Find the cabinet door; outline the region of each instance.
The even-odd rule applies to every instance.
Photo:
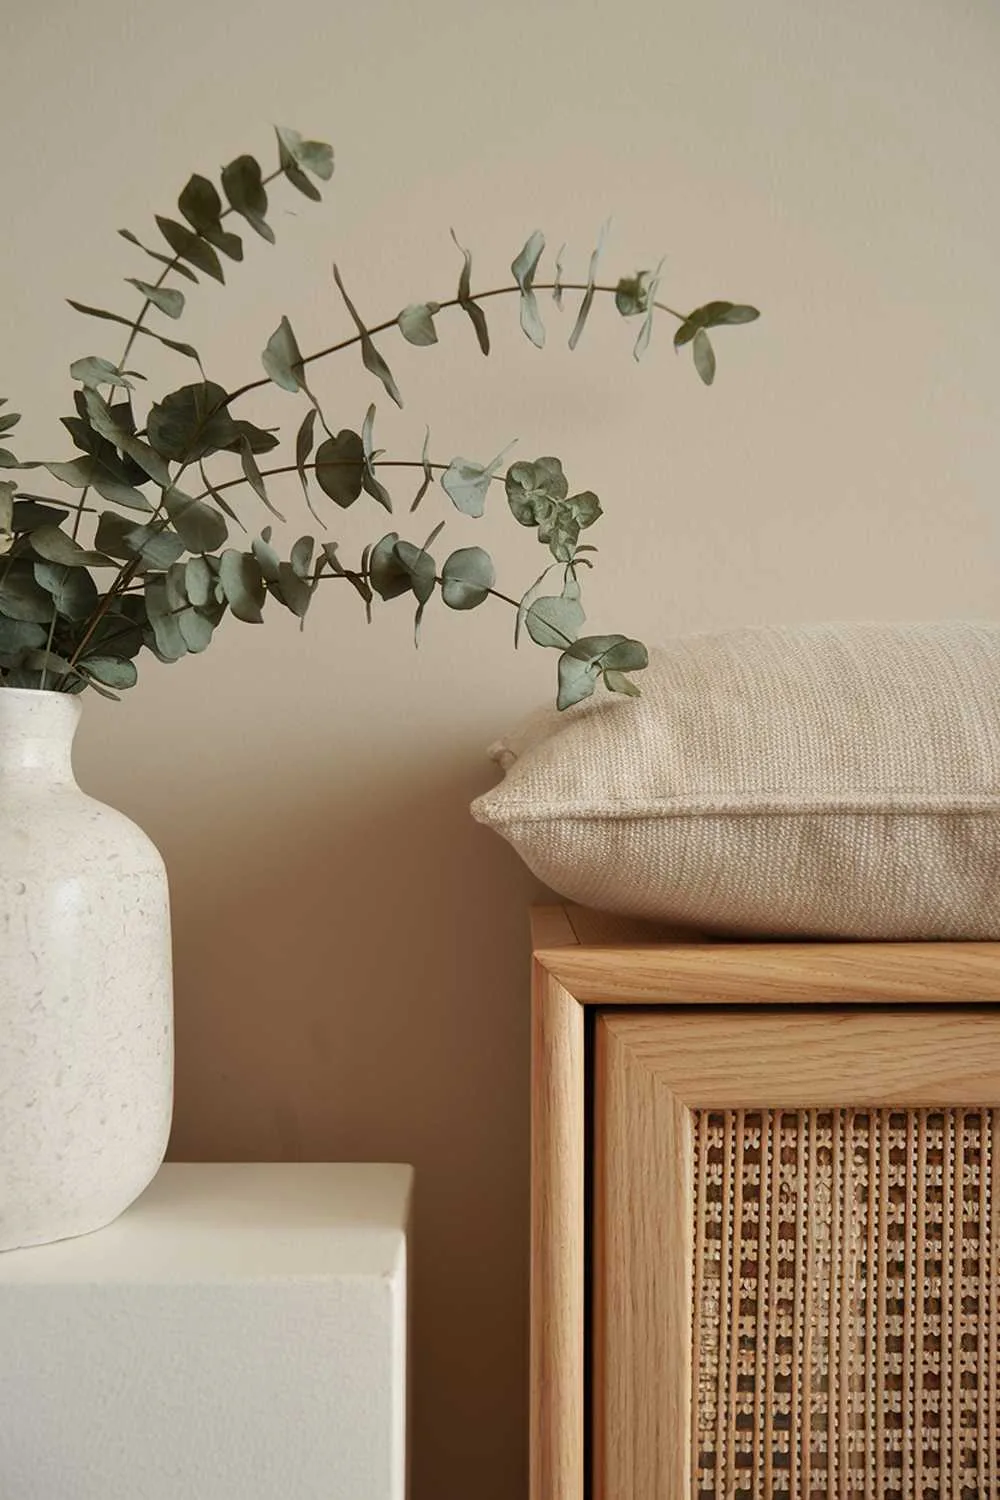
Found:
[[[1000,1015],[994,1009],[609,1012],[599,1015],[596,1037],[593,1230],[593,1444],[595,1500],[770,1500],[1000,1500]]]

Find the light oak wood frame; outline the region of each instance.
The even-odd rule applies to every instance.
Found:
[[[953,1005],[1000,1004],[1000,943],[879,943],[717,942],[700,935],[600,916],[574,906],[537,907],[532,916],[533,972],[530,1396],[530,1500],[583,1500],[588,1490],[588,1353],[591,1287],[585,1248],[589,1242],[588,1121],[591,1084],[587,1068],[587,1034],[603,1007]],[[684,1420],[684,1407],[671,1420]],[[650,1107],[663,1112],[663,1100]]]

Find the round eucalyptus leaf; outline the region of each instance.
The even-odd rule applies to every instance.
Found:
[[[188,599],[193,606],[200,608],[208,605],[212,596],[214,581],[213,575],[203,555],[197,555],[189,559],[185,566],[185,586]]]
[[[299,577],[289,562],[282,561],[279,565],[278,578],[271,588],[281,603],[300,619],[304,618],[312,598],[312,587]]]
[[[96,655],[83,658],[79,665],[84,674],[94,678],[105,686],[118,689],[127,689],[135,685],[138,675],[136,667],[131,660]]]
[[[219,582],[235,618],[248,623],[263,623],[262,607],[265,597],[264,577],[259,561],[253,553],[242,552],[235,549],[226,549],[219,558]]]
[[[183,293],[177,289],[156,286],[135,278],[126,278],[126,281],[140,291],[144,297],[166,315],[174,319],[179,318],[184,310],[185,300]]]
[[[178,207],[195,231],[202,234],[214,230],[219,223],[222,210],[222,203],[218,193],[211,181],[200,174],[193,174],[178,198]]]
[[[483,516],[490,485],[512,444],[510,444],[489,463],[484,466],[460,457],[454,458],[441,476],[441,484],[457,509],[464,514],[477,518]]]
[[[433,320],[433,314],[439,311],[439,304],[433,302],[407,305],[398,315],[397,323],[404,338],[415,346],[430,346],[438,341],[436,329]]]
[[[168,606],[175,614],[188,606],[189,602],[185,583],[186,571],[185,564],[181,561],[176,561],[164,572],[164,580]]]
[[[445,604],[454,610],[468,610],[476,607],[488,597],[496,578],[495,568],[491,557],[484,549],[477,547],[457,549],[447,558],[442,567],[442,597]]]
[[[31,547],[41,559],[71,568],[86,567],[117,567],[116,560],[98,551],[84,549],[59,527],[54,525],[42,525],[31,532]]]
[[[574,642],[585,619],[585,613],[577,599],[558,596],[542,596],[534,601],[527,610],[524,623],[529,635],[540,646],[565,650],[570,643]]]
[[[648,665],[648,651],[642,643],[619,634],[581,637],[565,653],[575,659],[594,665],[599,671],[610,670],[622,671],[641,670]]]
[[[54,608],[59,615],[70,620],[77,621],[86,619],[95,607],[100,596],[95,580],[85,568],[70,567],[50,562],[39,562],[34,565],[34,575],[37,582],[51,595]]]
[[[11,618],[0,614],[0,654],[9,655],[28,649],[35,649],[43,647],[47,638],[47,628],[40,623]]]
[[[194,552],[211,552],[217,550],[228,538],[228,529],[224,517],[212,506],[202,500],[187,496],[172,486],[163,492],[162,503],[176,532],[187,550]]]
[[[284,389],[294,392],[301,388],[302,356],[293,331],[287,317],[283,316],[278,327],[269,339],[261,357],[263,366],[270,379]]]
[[[259,235],[273,244],[275,239],[274,232],[266,222],[268,202],[259,163],[251,155],[242,155],[222,169],[222,185],[231,207],[244,218]]]
[[[187,608],[177,615],[179,630],[190,653],[196,654],[205,650],[211,643],[213,636],[213,624],[207,617],[193,608]]]
[[[414,594],[419,604],[424,605],[433,594],[436,583],[436,566],[434,560],[426,550],[406,541],[401,540],[396,543],[394,549],[395,557],[409,575]]]
[[[239,443],[240,434],[226,406],[228,394],[223,387],[214,382],[202,381],[184,386],[168,394],[151,408],[147,420],[147,436],[154,450],[165,458],[185,462],[193,461]]]
[[[299,132],[285,127],[275,127],[279,143],[279,156],[283,167],[290,162],[310,172],[322,180],[330,180],[334,170],[334,149],[327,143],[303,138]]]
[[[646,313],[649,301],[649,286],[652,275],[651,271],[641,271],[630,277],[624,277],[619,280],[615,293],[616,308],[623,317],[630,317]]]
[[[382,537],[372,548],[368,562],[368,575],[373,589],[385,602],[412,591],[412,580],[410,572],[403,564],[396,553],[396,545],[399,539],[397,533],[393,532]]]
[[[156,222],[161,232],[175,254],[194,265],[219,282],[224,282],[224,274],[218,257],[215,251],[207,241],[182,224],[163,216],[157,215]]]
[[[745,324],[757,320],[760,315],[759,310],[751,305],[729,303],[726,307],[725,311],[715,319],[714,326]]]
[[[565,650],[559,660],[558,669],[558,686],[557,709],[564,710],[593,695],[601,670],[592,662],[579,659]]]
[[[146,621],[144,600],[139,596],[132,596],[121,601],[120,610],[110,610],[100,620],[87,646],[85,655],[111,656],[117,660],[135,657],[144,645],[142,624]],[[126,609],[141,611],[141,618],[133,618],[125,613]]]
[[[180,631],[177,617],[168,604],[165,585],[162,577],[149,577],[145,585],[145,598],[148,620],[153,632],[153,648],[156,655],[165,662],[177,661],[187,654],[187,646]]]
[[[315,476],[322,490],[342,508],[347,508],[355,502],[362,492],[365,474],[364,448],[361,436],[352,430],[342,428],[335,437],[326,439],[317,449],[315,457]]]
[[[314,537],[304,536],[297,540],[291,548],[290,557],[291,568],[300,579],[307,580],[309,577],[315,543]]]
[[[608,690],[614,692],[633,697],[641,696],[641,690],[623,672],[611,669],[603,672],[603,681]]]
[[[260,537],[254,539],[251,544],[252,554],[259,566],[264,579],[269,583],[275,583],[279,577],[280,561],[279,556],[270,542],[270,528],[265,528]]]
[[[704,328],[699,328],[694,336],[692,345],[695,368],[704,384],[711,385],[714,380],[716,369],[716,362],[714,350],[710,338]]]
[[[568,493],[568,484],[560,460],[549,455],[530,462],[521,461],[510,465],[505,478],[505,486],[509,507],[516,520],[522,525],[533,526],[550,517],[553,509],[552,502],[565,499]]]
[[[98,356],[87,356],[73,362],[70,366],[70,376],[84,385],[95,389],[102,385],[110,385],[134,390],[133,382],[129,380],[125,374],[109,361]]]
[[[33,622],[51,622],[53,610],[53,604],[50,594],[35,580],[32,562],[16,560],[5,564],[0,575],[0,614],[14,620]]]
[[[70,512],[50,505],[23,498],[15,501],[13,507],[12,528],[15,533],[28,533],[40,526],[49,524],[60,525]]]

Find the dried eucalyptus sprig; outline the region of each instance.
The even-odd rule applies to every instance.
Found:
[[[66,462],[23,462],[0,446],[0,469],[41,469],[78,494],[73,504],[0,480],[0,681],[5,686],[77,693],[89,687],[110,698],[137,681],[136,659],[144,648],[166,663],[206,649],[226,612],[247,623],[260,623],[269,598],[303,621],[321,582],[343,580],[360,596],[370,620],[373,604],[411,595],[416,604],[415,635],[433,597],[459,612],[499,599],[515,611],[514,634],[559,651],[559,708],[581,701],[601,682],[614,693],[637,694],[630,674],[646,666],[646,647],[621,634],[583,636],[580,570],[591,567],[594,547],[579,540],[602,514],[598,496],[588,489],[571,495],[560,459],[548,456],[503,467],[512,444],[485,465],[459,456],[446,463],[429,458],[429,432],[419,459],[387,459],[374,445],[375,406],[369,402],[360,430],[333,429],[306,378],[310,364],[351,347],[399,407],[403,398],[376,337],[393,330],[418,348],[438,342],[438,315],[457,307],[471,322],[481,352],[490,353],[484,301],[517,294],[522,330],[536,348],[546,341],[537,293],[549,290],[558,309],[569,290],[583,293],[569,342],[576,347],[597,294],[611,294],[621,316],[642,318],[633,353],[638,360],[647,349],[657,310],[676,319],[675,348],[691,343],[696,371],[707,385],[715,378],[715,355],[707,330],[756,319],[754,307],[715,300],[684,316],[657,300],[661,266],[603,285],[596,282],[605,231],[591,257],[586,282],[565,282],[560,249],[551,282],[535,281],[546,238],[535,230],[511,264],[513,284],[473,293],[471,253],[454,238],[463,260],[455,296],[409,305],[392,318],[368,325],[354,304],[337,264],[332,274],[356,332],[305,356],[288,319],[283,317],[261,354],[265,374],[231,391],[207,377],[197,349],[146,325],[152,313],[177,321],[186,309],[183,291],[168,278],[225,280],[223,259],[242,260],[243,241],[225,221],[236,216],[273,244],[267,187],[280,178],[315,201],[334,170],[330,146],[278,129],[278,167],[266,177],[254,156],[242,155],[221,170],[221,193],[206,176],[192,175],[177,201],[181,218],[155,217],[170,254],[147,246],[128,229],[119,233],[161,266],[155,282],[126,277],[143,299],[135,317],[72,301],[78,312],[129,330],[119,359],[88,355],[72,364],[75,414],[62,420],[78,452]],[[444,521],[420,544],[391,530],[363,548],[356,565],[346,565],[335,542],[303,536],[280,558],[268,524],[243,547],[227,546],[230,524],[247,532],[234,491],[248,492],[281,521],[269,488],[273,476],[297,474],[311,516],[326,529],[316,490],[344,510],[365,494],[388,512],[393,511],[386,470],[420,470],[411,512],[421,504],[436,478],[458,512],[481,518],[493,483],[502,483],[513,519],[532,530],[553,559],[519,599],[497,589],[493,558],[479,546],[457,548],[439,562],[431,551]],[[307,401],[294,436],[294,462],[261,466],[260,459],[280,446],[280,432],[233,415],[238,400],[270,383]],[[200,378],[137,410],[137,382],[146,378],[128,362],[141,335],[198,364]],[[0,414],[0,434],[11,432],[20,418]],[[560,591],[542,592],[554,571]]]

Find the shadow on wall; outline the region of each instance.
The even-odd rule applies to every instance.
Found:
[[[509,849],[469,817],[468,803],[489,779],[436,762],[432,775],[359,765],[355,775],[317,775],[314,795],[302,781],[282,805],[271,795],[264,810],[225,811],[197,844],[170,848],[176,963],[177,1097],[170,1157],[182,1160],[399,1160],[416,1167],[414,1362],[414,1500],[466,1500],[473,1475],[477,1500],[513,1500],[525,1493],[529,1054],[527,906],[541,890]]]

